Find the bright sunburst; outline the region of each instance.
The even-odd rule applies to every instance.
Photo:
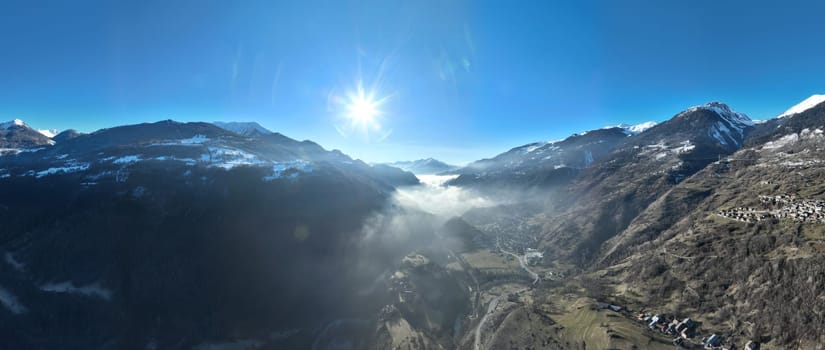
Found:
[[[348,111],[347,117],[351,119],[351,121],[363,127],[370,127],[374,128],[378,125],[376,119],[380,112],[378,108],[380,101],[374,100],[373,96],[369,95],[364,92],[363,88],[359,87],[357,93],[349,96],[349,100],[346,107]]]
[[[331,102],[330,107],[343,119],[343,123],[337,123],[335,127],[339,134],[345,137],[357,136],[362,138],[367,141],[380,141],[386,139],[393,131],[382,126],[386,112],[381,108],[387,101],[389,97],[385,96],[379,97],[375,88],[369,89],[365,89],[360,79],[355,88],[342,95],[331,93],[329,101]]]

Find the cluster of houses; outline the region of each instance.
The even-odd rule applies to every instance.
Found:
[[[821,223],[825,223],[825,200],[819,199],[797,199],[795,196],[781,195],[775,196],[760,196],[760,200],[763,204],[774,208],[778,208],[775,215],[780,218],[788,218],[800,221],[805,221]]]
[[[757,222],[765,220],[774,217],[770,212],[766,211],[760,211],[753,208],[738,207],[732,209],[720,210],[717,214],[724,217],[735,220],[746,222]]]
[[[665,315],[640,312],[636,319],[646,324],[652,330],[657,330],[665,334],[677,336],[677,339],[690,339],[696,336],[698,327],[697,323],[689,318],[687,318],[680,320],[677,318],[670,318]],[[674,343],[678,342],[674,339]]]
[[[799,221],[821,223],[825,223],[825,200],[820,199],[812,200],[809,199],[803,200],[798,199],[793,196],[783,195],[778,195],[774,196],[759,196],[760,202],[768,208],[767,210],[760,210],[752,208],[740,207],[718,211],[718,215],[732,219],[745,222],[757,222],[773,218],[784,219],[789,219]]]
[[[698,344],[694,343],[695,339],[699,334],[699,324],[690,318],[681,319],[660,314],[653,314],[642,311],[637,316],[637,320],[648,326],[651,330],[658,331],[667,335],[676,336],[673,340],[673,344],[680,348],[690,349],[695,348],[703,348],[709,350],[733,350],[737,349],[732,339],[727,339],[723,336],[715,334],[702,338]],[[751,341],[745,345],[745,350],[759,350],[759,344]]]

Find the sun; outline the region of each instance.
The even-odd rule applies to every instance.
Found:
[[[348,111],[347,116],[349,118],[354,122],[362,126],[372,126],[376,125],[376,118],[380,113],[379,108],[379,101],[366,94],[363,90],[359,88],[357,93],[349,97],[349,101],[346,107]]]
[[[394,130],[385,126],[388,112],[385,110],[387,103],[391,100],[392,94],[386,95],[381,95],[375,83],[369,89],[365,88],[360,78],[353,89],[340,93],[330,92],[328,99],[328,110],[336,114],[338,120],[334,125],[337,132],[345,138],[358,137],[367,142],[380,142],[386,139]]]

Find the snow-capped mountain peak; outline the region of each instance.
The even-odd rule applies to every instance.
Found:
[[[716,101],[699,106],[692,107],[686,111],[689,112],[701,109],[709,110],[714,112],[727,121],[736,127],[753,126],[754,122],[746,115],[735,111],[726,104]]]
[[[694,118],[698,112],[710,112],[718,116],[719,120],[711,120],[709,125],[707,125],[707,135],[712,138],[716,139],[719,145],[734,147],[739,147],[744,139],[746,129],[754,126],[756,124],[748,116],[732,109],[728,105],[715,101],[703,105],[691,107],[677,115],[673,120],[678,120],[684,118]]]
[[[273,132],[265,128],[256,122],[221,122],[217,121],[212,124],[220,128],[240,135],[249,137],[251,136],[268,135],[273,133]]]
[[[60,132],[56,129],[33,129],[21,119],[15,119],[7,122],[0,123],[0,130],[7,130],[13,127],[23,127],[31,129],[49,138],[52,138]]]
[[[19,119],[14,119],[14,120],[6,122],[0,123],[0,129],[8,129],[12,127],[13,126],[27,126],[23,120]]]
[[[776,118],[783,118],[797,114],[805,111],[825,102],[825,94],[814,94],[803,101],[792,107],[781,114]]]

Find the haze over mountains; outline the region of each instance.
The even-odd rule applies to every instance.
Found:
[[[69,130],[50,137],[18,120],[0,124],[0,251],[0,325],[0,338],[14,348],[406,348],[496,349],[509,347],[563,349],[606,348],[671,348],[672,337],[635,322],[637,310],[695,320],[700,326],[687,343],[718,333],[739,346],[753,340],[767,347],[813,349],[825,341],[820,325],[825,321],[825,201],[825,163],[825,100],[816,94],[776,118],[757,124],[722,102],[712,102],[683,110],[664,122],[589,130],[558,141],[530,143],[458,168],[432,158],[374,166],[309,141],[298,141],[251,123],[183,123],[168,121],[114,127],[84,134]],[[447,174],[438,181],[422,183],[413,174]],[[598,305],[618,305],[623,311],[602,310]]]
[[[425,175],[430,174],[436,174],[449,172],[459,168],[458,166],[447,164],[436,159],[430,158],[422,159],[411,161],[400,161],[386,164],[395,167],[417,174],[421,174]]]

